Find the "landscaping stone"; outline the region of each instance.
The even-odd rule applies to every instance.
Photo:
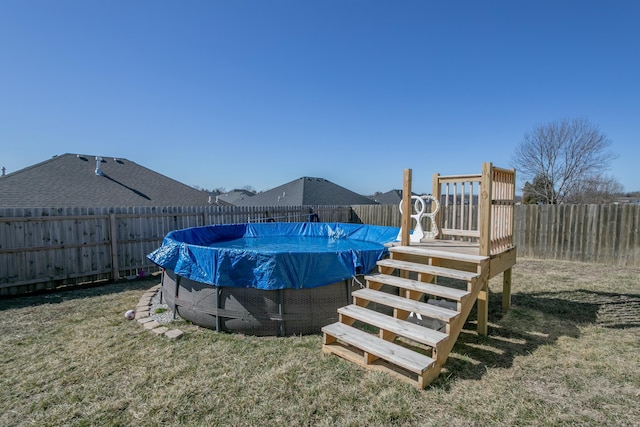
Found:
[[[136,308],[136,314],[135,318],[145,329],[150,331],[157,335],[163,335],[170,339],[176,339],[184,335],[184,332],[178,329],[171,329],[161,324],[170,322],[174,316],[171,311],[166,311],[159,313],[151,313],[152,305],[154,309],[163,308],[167,308],[166,305],[161,304],[159,290],[162,284],[158,284],[143,294]]]
[[[151,302],[152,297],[144,297],[142,298],[141,298],[138,304],[139,305],[149,305]]]
[[[157,335],[160,335],[166,333],[170,329],[164,326],[159,326],[161,327],[157,327],[151,330],[151,332]]]
[[[144,311],[137,311],[135,317],[136,320],[139,320],[145,318],[149,318],[150,314],[148,310]]]
[[[168,331],[163,334],[170,339],[176,339],[181,337],[185,333],[181,330],[177,329],[173,329]]]
[[[160,325],[161,324],[154,320],[151,321],[143,324],[143,327],[148,330],[150,330],[160,326]]]

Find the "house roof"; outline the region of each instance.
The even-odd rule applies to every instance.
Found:
[[[384,193],[370,196],[370,198],[380,204],[389,205],[399,205],[402,199],[403,190],[399,189],[394,189]],[[412,195],[419,195],[412,191]]]
[[[232,205],[240,200],[252,197],[257,193],[248,190],[242,189],[235,189],[224,193],[221,193],[216,196],[218,200]]]
[[[399,204],[402,200],[402,190],[394,189],[384,193],[370,196],[370,198],[380,204],[388,205]]]
[[[376,202],[367,197],[363,196],[329,181],[323,178],[303,177],[245,199],[238,200],[235,204],[238,206],[293,206],[316,205],[342,205],[365,204],[376,204]]]
[[[209,193],[195,189],[137,164],[127,159],[103,157],[100,163],[101,176],[96,173],[97,156],[89,155],[63,154],[48,160],[0,177],[0,207],[80,207],[203,206],[209,204]]]

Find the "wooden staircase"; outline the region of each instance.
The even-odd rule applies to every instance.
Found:
[[[391,258],[378,261],[378,273],[366,276],[366,288],[352,292],[353,304],[339,308],[339,322],[324,327],[323,352],[332,353],[370,369],[388,372],[421,388],[425,387],[438,376],[473,306],[481,292],[486,292],[489,279],[489,257],[443,251],[417,246],[396,246],[389,249]]]

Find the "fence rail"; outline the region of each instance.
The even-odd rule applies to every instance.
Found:
[[[156,268],[145,256],[158,247],[166,234],[172,230],[210,224],[223,224],[273,220],[287,222],[308,220],[310,214],[316,214],[321,222],[354,222],[377,225],[400,226],[401,216],[397,205],[357,205],[353,206],[329,206],[264,208],[250,207],[165,207],[85,209],[0,209],[0,296],[89,282],[134,276],[144,271],[152,271]],[[524,205],[514,207],[514,243],[518,248],[518,255],[542,259],[559,259],[640,267],[640,205]]]

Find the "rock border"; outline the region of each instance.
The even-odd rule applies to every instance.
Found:
[[[151,317],[151,302],[161,288],[161,284],[157,284],[145,292],[140,299],[135,309],[136,312],[135,319],[143,328],[159,336],[164,336],[170,339],[177,339],[184,335],[183,331],[179,329],[171,329],[166,326],[159,323]]]

